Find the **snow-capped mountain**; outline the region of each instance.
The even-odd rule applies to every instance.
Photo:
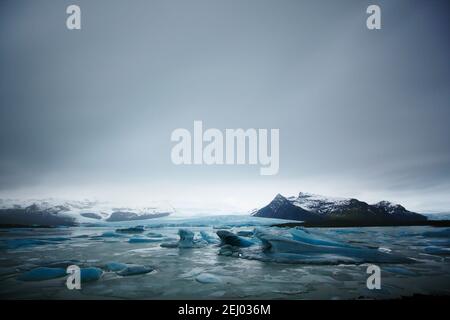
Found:
[[[35,200],[26,200],[0,199],[0,224],[5,225],[43,225],[47,226],[64,225],[75,225],[81,223],[112,222],[150,219],[169,215],[175,211],[170,205],[159,203],[151,206],[139,207],[118,206],[110,203],[86,200],[78,201],[66,201],[53,199]]]
[[[308,222],[339,222],[358,223],[365,225],[393,222],[405,222],[424,221],[428,218],[424,216],[407,210],[403,206],[386,201],[382,201],[375,204],[371,204],[351,198],[335,198],[300,192],[297,197],[285,197],[279,194],[266,206],[253,213],[254,216],[263,217],[296,220]]]

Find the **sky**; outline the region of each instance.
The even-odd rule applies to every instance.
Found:
[[[265,205],[278,193],[288,196],[304,191],[332,196],[353,197],[372,203],[385,199],[402,204],[411,210],[422,212],[450,211],[450,61],[449,57],[450,5],[449,1],[399,0],[395,1],[333,0],[150,0],[43,1],[2,0],[0,9],[0,197],[43,197],[120,199],[125,202],[170,201],[174,206],[215,210],[244,211]],[[171,133],[178,128],[193,130],[194,120],[202,120],[205,128],[275,128],[280,130],[280,166],[278,175],[261,176],[257,165],[228,166],[176,166],[171,161]],[[81,7],[81,30],[67,30],[66,25],[66,7],[72,3]],[[366,9],[371,3],[381,6],[382,30],[368,30]]]

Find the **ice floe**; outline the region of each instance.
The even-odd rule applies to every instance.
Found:
[[[160,242],[164,239],[162,238],[158,238],[142,237],[134,236],[127,241],[130,243],[151,243]]]
[[[22,274],[18,276],[18,280],[25,281],[40,281],[63,277],[67,275],[66,270],[67,269],[59,268],[40,267],[33,269]]]
[[[221,283],[222,281],[219,277],[209,273],[204,273],[200,274],[195,278],[198,282],[206,284],[211,283]]]
[[[286,263],[313,264],[363,263],[367,262],[380,263],[405,263],[412,262],[412,260],[403,256],[380,251],[375,248],[359,247],[340,241],[332,239],[300,229],[292,230],[288,233],[284,231],[270,231],[266,229],[259,228],[255,230],[255,236],[261,241],[261,245],[245,249],[255,244],[255,242],[244,239],[228,231],[218,231],[218,235],[222,240],[222,246],[219,251],[219,255],[231,256],[248,259]]]
[[[89,267],[85,268],[81,268],[80,271],[80,276],[81,282],[89,282],[96,281],[100,279],[103,273],[104,272],[100,269],[95,267]]]
[[[126,268],[123,269],[117,272],[118,275],[123,276],[130,276],[137,275],[146,274],[153,271],[154,269],[153,267],[140,265],[127,265]]]
[[[120,271],[126,268],[127,268],[127,264],[118,262],[107,262],[103,267],[106,271],[115,272]]]

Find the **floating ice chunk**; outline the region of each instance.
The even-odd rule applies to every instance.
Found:
[[[378,250],[381,252],[390,253],[392,250],[388,248],[383,247],[379,247]]]
[[[110,271],[115,272],[123,270],[127,267],[127,264],[116,262],[109,262],[104,265],[104,269],[107,271]]]
[[[164,235],[160,233],[150,232],[149,231],[146,235],[146,236],[151,237],[160,238],[164,237]]]
[[[184,248],[188,248],[193,246],[194,244],[194,234],[192,231],[185,229],[179,229],[178,233],[180,237],[180,239],[178,245],[179,247]]]
[[[236,247],[231,246],[233,245],[226,244],[220,247],[218,255],[230,256],[236,251]]]
[[[203,247],[207,244],[205,241],[201,240],[195,240],[194,238],[195,234],[191,231],[186,229],[179,229],[178,233],[180,238],[178,242],[167,242],[161,243],[160,247],[171,248],[199,248]]]
[[[381,252],[376,249],[352,247],[348,246],[344,247],[315,244],[312,238],[309,244],[306,240],[302,242],[259,230],[255,235],[262,241],[263,247],[263,252],[270,256],[276,260],[282,257],[283,259],[290,258],[301,261],[302,258],[309,261],[315,260],[318,263],[322,263],[342,261],[362,263],[364,262],[383,263],[405,263],[412,262],[412,260],[402,256]]]
[[[251,246],[255,244],[254,242],[236,235],[231,232],[224,230],[221,230],[217,231],[217,234],[221,240],[222,244],[227,244],[238,247],[247,247]]]
[[[128,266],[124,269],[116,273],[121,276],[128,276],[144,274],[148,273],[154,270],[155,269],[149,266],[137,265],[126,265]]]
[[[60,268],[38,267],[22,274],[18,277],[18,280],[25,281],[41,281],[46,280],[63,277],[67,275],[66,270],[67,269]]]
[[[163,239],[161,238],[157,238],[139,237],[133,237],[128,240],[129,243],[150,243],[159,242]]]
[[[307,230],[303,229],[296,229],[298,228],[290,230],[290,232],[294,240],[314,245],[319,245],[337,247],[344,247],[351,248],[354,247],[350,245],[345,243],[341,243],[331,239],[328,239],[323,236],[318,235],[312,233]]]
[[[160,244],[161,247],[166,248],[177,248],[178,246],[178,242],[164,242]]]
[[[242,230],[240,231],[238,231],[237,234],[238,236],[247,237],[252,237],[254,235],[254,231]]]
[[[218,277],[212,274],[208,273],[202,273],[195,278],[196,280],[197,281],[204,284],[213,283],[222,283],[222,280]]]
[[[209,244],[214,244],[219,243],[219,240],[211,235],[204,231],[200,231],[200,234],[203,240],[207,242]]]
[[[219,298],[223,297],[226,293],[226,291],[217,291],[212,293],[208,296],[215,298]]]
[[[80,274],[81,282],[88,282],[97,281],[102,276],[103,272],[101,269],[94,267],[88,267],[86,268],[81,268],[80,270]]]
[[[145,227],[141,225],[139,225],[137,226],[128,228],[118,229],[117,228],[116,232],[121,233],[141,233],[145,231]]]

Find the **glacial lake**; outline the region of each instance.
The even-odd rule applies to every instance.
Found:
[[[0,229],[0,299],[391,299],[414,295],[450,295],[450,228],[420,227],[320,228],[296,229],[273,227],[272,225],[286,221],[242,216],[214,216],[181,219],[168,217],[149,220],[75,227],[53,228]],[[72,264],[86,269],[100,271],[100,277],[83,281],[81,290],[69,290],[66,286],[66,275],[60,272]],[[369,264],[375,264],[381,268],[381,290],[369,290],[366,285]],[[219,229],[225,234],[239,235],[245,246],[220,246]],[[185,239],[180,242],[180,229],[185,230]],[[143,230],[132,229],[138,225],[144,226]]]

